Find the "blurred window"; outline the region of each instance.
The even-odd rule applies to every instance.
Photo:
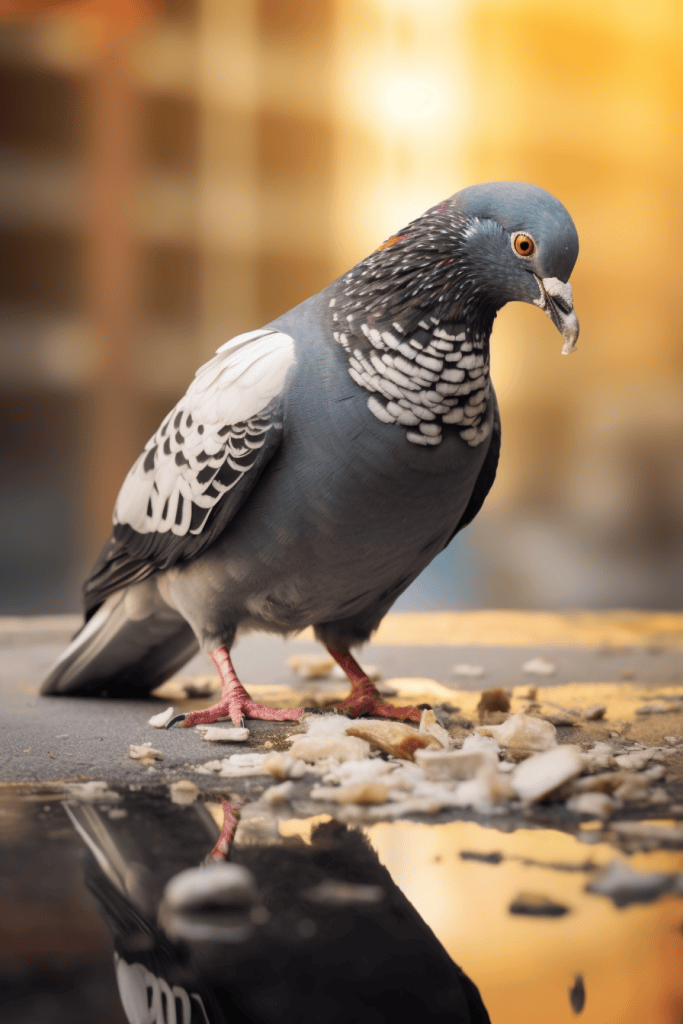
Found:
[[[287,3],[282,0],[257,0],[257,16],[259,28],[262,36],[265,40],[286,36],[290,36],[298,42],[307,36],[319,42],[321,35],[331,32],[334,16],[334,4],[328,0],[309,0],[305,3]]]
[[[144,96],[141,101],[141,134],[144,160],[154,169],[190,172],[197,167],[199,130],[197,101],[191,97],[174,95]]]
[[[200,261],[198,252],[192,246],[174,245],[161,245],[147,248],[142,255],[142,289],[141,302],[143,314],[152,319],[164,321],[185,321],[195,318],[199,312],[200,276]]]
[[[313,257],[304,257],[291,254],[284,255],[264,253],[259,256],[257,267],[257,292],[259,309],[263,318],[267,321],[276,317],[328,285],[331,275],[330,263],[325,259]]]
[[[334,133],[332,124],[294,116],[280,112],[265,110],[259,114],[257,121],[258,155],[260,173],[265,181],[277,181],[284,178],[298,179],[304,176],[309,180],[331,174],[333,169],[333,149]]]
[[[33,307],[39,310],[56,312],[73,310],[83,304],[85,287],[84,276],[83,244],[76,236],[49,229],[14,228],[5,226],[0,229],[0,249],[5,255],[5,271],[0,277],[0,303],[17,307]]]
[[[79,152],[83,143],[83,85],[78,78],[62,76],[46,70],[30,69],[5,66],[0,68],[0,130],[5,147],[37,155],[52,156],[69,156]]]
[[[195,20],[197,16],[199,5],[199,0],[163,0],[160,5],[162,18],[166,21],[175,22],[186,22]]]

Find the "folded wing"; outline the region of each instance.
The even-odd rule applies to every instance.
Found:
[[[198,370],[193,383],[153,436],[125,479],[114,509],[114,530],[84,586],[86,613],[91,614],[107,596],[122,587],[197,556],[217,538],[246,499],[279,444],[282,436],[282,395],[287,374],[295,359],[293,338],[271,328],[237,336],[219,349],[215,357]]]

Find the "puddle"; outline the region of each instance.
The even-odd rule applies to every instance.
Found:
[[[402,1015],[462,1022],[487,1020],[468,978],[477,986],[493,1024],[560,1024],[579,1019],[584,1024],[680,1024],[683,1014],[683,888],[683,850],[663,849],[625,853],[587,827],[577,836],[542,828],[504,832],[464,820],[433,825],[400,820],[365,826],[364,836],[322,813],[312,818],[274,818],[272,811],[252,804],[237,830],[227,874],[219,864],[217,889],[210,868],[198,870],[215,841],[223,817],[220,804],[198,800],[186,806],[170,802],[166,788],[149,791],[119,791],[119,801],[63,804],[57,794],[44,793],[0,804],[0,919],[4,1024],[108,1021],[114,1024],[196,1024],[207,1021],[379,1021]],[[610,897],[585,889],[615,859],[639,875],[661,880],[659,898],[618,908]],[[647,822],[647,828],[666,832],[669,822]]]
[[[610,899],[584,892],[586,884],[597,868],[619,857],[639,872],[680,872],[683,868],[682,851],[662,850],[625,856],[605,841],[587,847],[568,834],[549,830],[519,830],[505,835],[464,821],[432,827],[408,822],[373,825],[368,831],[373,846],[399,886],[448,951],[477,983],[492,1020],[513,1024],[538,1024],[552,1020],[554,1024],[577,1020],[568,996],[577,975],[582,975],[586,995],[581,1024],[640,1024],[644,1021],[680,1024],[683,1011],[682,953],[683,900],[671,896],[648,905],[633,905],[617,911]],[[507,908],[521,892],[545,896],[569,908],[563,917],[512,916]],[[462,852],[502,856],[498,864],[461,856]]]

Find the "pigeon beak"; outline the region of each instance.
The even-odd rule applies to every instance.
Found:
[[[570,354],[575,350],[579,332],[579,323],[573,307],[573,298],[571,285],[556,278],[547,278],[541,279],[534,275],[541,292],[540,298],[534,301],[550,318],[562,335],[564,340],[562,354]]]

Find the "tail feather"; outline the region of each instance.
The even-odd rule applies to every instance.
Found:
[[[127,610],[124,590],[110,596],[84,625],[54,665],[41,687],[41,694],[60,695],[96,695],[104,693],[113,697],[143,696],[167,679],[199,650],[196,637],[185,620],[171,609],[157,610],[142,619],[131,617]]]

